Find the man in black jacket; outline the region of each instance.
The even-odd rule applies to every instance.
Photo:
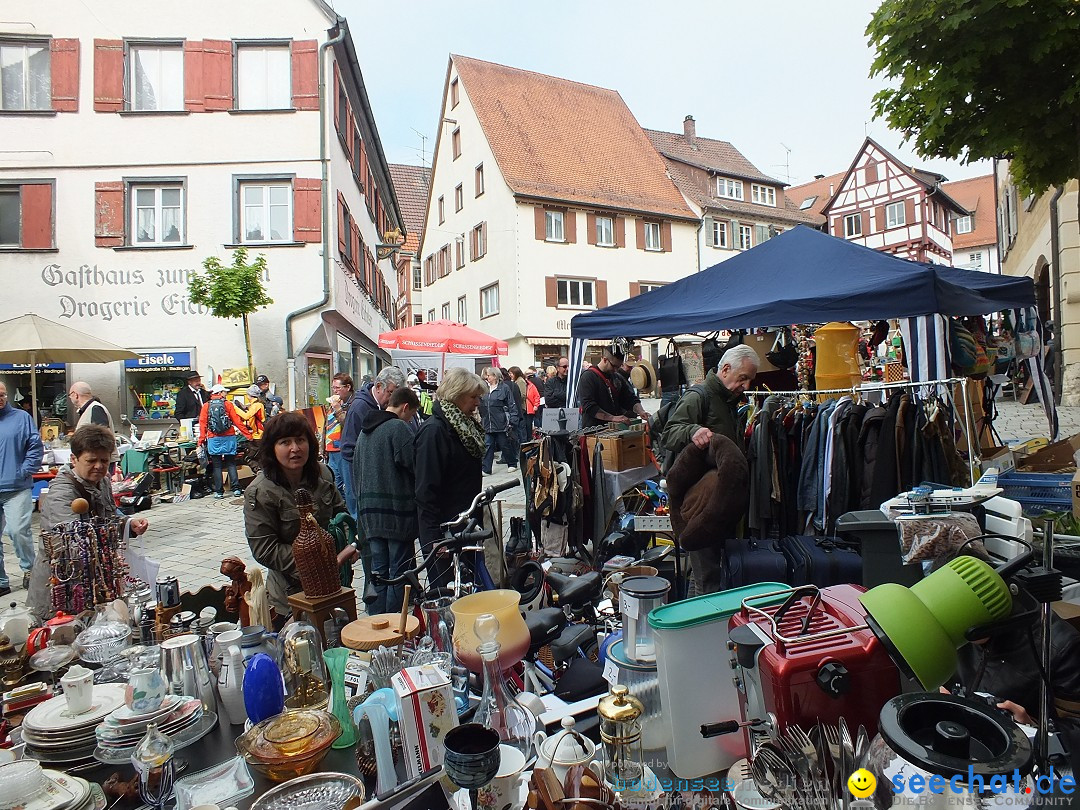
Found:
[[[545,402],[545,408],[563,408],[567,406],[567,380],[569,369],[569,358],[561,357],[558,362],[556,375],[548,378],[542,390]]]
[[[578,385],[578,401],[582,411],[582,427],[586,428],[609,423],[628,423],[635,414],[648,422],[648,415],[625,378],[616,372],[623,365],[623,355],[615,349],[605,349],[600,361],[582,372]]]
[[[387,366],[380,371],[374,382],[365,383],[353,398],[346,415],[340,445],[344,470],[349,471],[353,470],[353,460],[356,443],[365,420],[369,413],[384,408],[395,390],[406,385],[405,374],[396,366]],[[343,476],[345,487],[345,498],[348,511],[355,519],[357,512],[354,475],[348,474]]]
[[[173,417],[177,419],[198,419],[201,413],[202,407],[210,399],[210,395],[202,385],[200,372],[192,370],[187,373],[186,378],[187,383],[177,394]]]

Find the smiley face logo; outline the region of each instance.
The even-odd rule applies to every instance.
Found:
[[[857,798],[866,798],[872,795],[876,788],[876,780],[872,773],[865,769],[860,769],[850,774],[847,784],[849,791]]]

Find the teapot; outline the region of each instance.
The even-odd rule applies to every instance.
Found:
[[[59,611],[54,617],[46,621],[43,626],[30,631],[27,641],[27,654],[32,655],[45,649],[49,640],[58,645],[71,645],[74,641],[76,636],[85,629],[84,623],[75,616]]]
[[[27,642],[31,629],[37,627],[39,623],[27,608],[19,606],[17,602],[12,601],[7,609],[0,613],[0,634],[6,635],[9,639],[11,644],[17,649],[21,648]]]
[[[562,784],[565,780],[570,767],[577,765],[588,767],[596,752],[596,745],[574,729],[575,721],[573,717],[567,716],[561,720],[562,730],[550,736],[545,735],[543,731],[537,731],[534,735],[533,739],[537,752],[536,768],[551,768]]]

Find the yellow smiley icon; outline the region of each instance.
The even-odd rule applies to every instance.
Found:
[[[872,795],[876,788],[876,780],[872,773],[865,769],[859,769],[851,774],[847,782],[849,791],[857,798],[866,798]]]

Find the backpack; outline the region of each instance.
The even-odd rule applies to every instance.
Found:
[[[649,431],[652,449],[655,455],[662,455],[664,451],[663,444],[663,433],[667,423],[676,406],[691,392],[695,392],[705,400],[706,390],[704,383],[699,383],[687,389],[679,399],[666,402],[658,410],[650,424]]]
[[[233,430],[232,422],[229,417],[226,410],[224,399],[212,399],[208,406],[208,418],[207,422],[208,432],[215,435],[231,434]]]

